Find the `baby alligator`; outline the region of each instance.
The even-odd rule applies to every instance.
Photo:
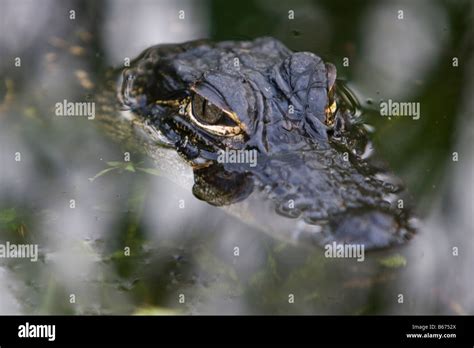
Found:
[[[404,209],[400,203],[406,194],[397,179],[376,161],[364,125],[354,111],[341,84],[336,81],[336,68],[313,53],[291,51],[274,38],[259,38],[253,41],[215,43],[203,40],[171,45],[159,45],[147,49],[123,71],[118,93],[122,107],[154,133],[160,146],[172,147],[192,168],[194,176],[193,194],[210,204],[238,211],[254,224],[276,235],[286,234],[309,244],[346,243],[364,245],[366,249],[382,248],[403,243],[415,233],[410,221],[412,216],[405,201]]]

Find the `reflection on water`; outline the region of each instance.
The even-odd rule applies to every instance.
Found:
[[[474,167],[471,151],[474,78],[471,34],[467,31],[469,3],[389,2],[383,4],[303,1],[275,6],[265,1],[248,2],[248,7],[231,2],[128,2],[46,2],[40,11],[31,1],[2,1],[1,55],[0,120],[0,243],[39,244],[40,258],[35,264],[27,259],[0,259],[0,313],[243,313],[359,314],[376,313],[473,313],[474,301],[469,265],[473,265],[473,194],[470,182]],[[422,231],[406,248],[370,253],[362,264],[352,259],[326,259],[322,251],[289,245],[259,231],[239,219],[194,198],[190,191],[153,171],[153,164],[137,152],[131,152],[131,165],[123,165],[125,148],[107,138],[86,118],[54,117],[54,106],[56,102],[84,100],[92,96],[74,76],[81,76],[97,83],[103,67],[135,55],[151,44],[180,41],[203,36],[219,39],[246,38],[272,34],[293,49],[315,51],[332,61],[362,101],[372,98],[364,116],[375,128],[375,146],[405,180],[420,206],[424,219]],[[390,98],[421,102],[421,120],[380,118],[374,111],[380,99]],[[398,9],[404,9],[404,25],[397,20]],[[460,67],[452,68],[452,56],[460,57]],[[288,21],[288,9],[295,9],[295,20]],[[18,25],[15,15],[32,24]],[[69,9],[76,9],[76,19],[69,19]],[[21,57],[21,66],[14,67],[14,57]],[[343,57],[350,57],[350,66],[343,66]],[[459,153],[459,162],[452,161],[452,152]],[[107,167],[113,169],[90,180]],[[177,17],[184,8],[185,20]]]
[[[365,95],[374,96],[385,99],[406,100],[415,97],[427,80],[427,76],[439,62],[443,50],[450,35],[446,15],[441,6],[435,3],[429,4],[421,2],[415,2],[403,4],[394,2],[375,6],[366,12],[361,30],[361,34],[364,39],[361,43],[361,55],[365,58],[356,62],[354,81],[363,91]],[[393,20],[395,14],[400,16],[400,20]],[[402,13],[397,12],[403,7]],[[366,73],[371,70],[371,74]]]

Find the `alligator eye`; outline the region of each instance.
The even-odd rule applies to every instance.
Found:
[[[193,114],[200,122],[204,122],[212,125],[216,124],[223,118],[224,112],[215,105],[206,100],[198,95],[194,95],[192,101],[192,110]]]
[[[223,109],[220,108],[198,94],[194,94],[190,102],[188,98],[186,109],[188,116],[193,123],[199,127],[213,134],[221,136],[234,136],[246,131],[246,126],[242,123],[234,112]]]

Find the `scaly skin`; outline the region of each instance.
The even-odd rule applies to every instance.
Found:
[[[397,202],[405,193],[392,175],[373,164],[373,156],[365,156],[366,147],[370,144],[363,126],[337,92],[335,82],[336,69],[314,54],[305,52],[293,53],[276,39],[260,38],[253,41],[214,43],[202,40],[182,44],[153,46],[143,53],[123,73],[119,93],[120,102],[150,134],[155,133],[157,139],[176,150],[194,171],[194,195],[211,204],[245,212],[246,218],[274,233],[303,239],[305,243],[323,245],[332,241],[362,244],[368,249],[387,247],[405,242],[415,232],[408,221],[412,214],[407,208],[397,209]],[[219,163],[219,151],[226,149],[256,151],[257,161],[255,167],[245,163]],[[214,107],[219,110],[219,114],[213,113]]]

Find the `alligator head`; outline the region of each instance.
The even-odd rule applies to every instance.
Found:
[[[166,145],[174,147],[194,169],[195,181],[193,192],[199,198],[215,205],[230,205],[246,199],[256,190],[269,201],[277,214],[295,222],[295,230],[310,231],[311,239],[321,245],[334,242],[363,244],[367,248],[377,248],[404,243],[414,232],[409,223],[410,211],[397,205],[403,191],[391,174],[372,164],[368,155],[370,144],[365,130],[337,88],[335,67],[314,54],[306,52],[293,53],[276,39],[262,38],[253,41],[214,43],[200,40],[176,45],[160,45],[149,48],[133,61],[130,67],[123,70],[120,94],[122,104],[158,132]]]

